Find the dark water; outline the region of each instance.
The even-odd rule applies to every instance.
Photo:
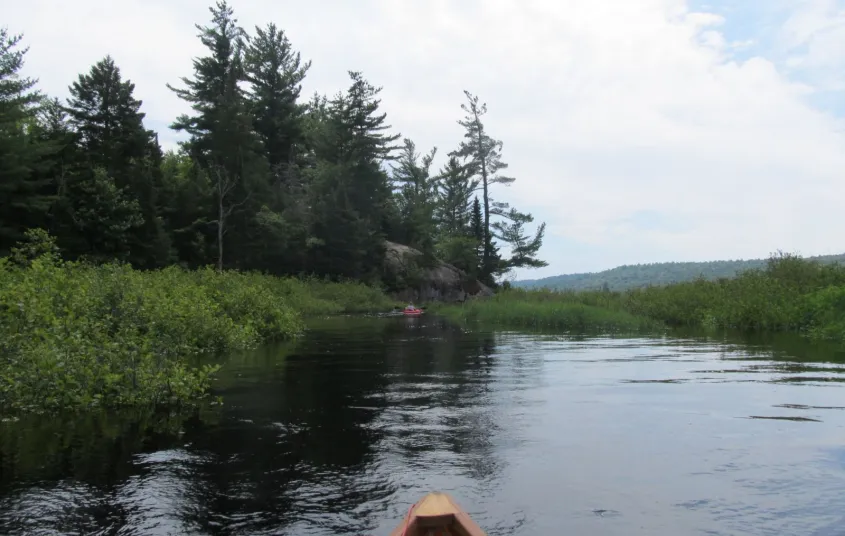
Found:
[[[187,419],[160,415],[90,415],[86,418],[36,419],[0,424],[0,534],[172,534],[387,535],[415,500],[431,489],[450,492],[490,535],[776,535],[835,536],[845,531],[845,355],[792,339],[729,341],[690,336],[660,339],[589,338],[507,333],[465,333],[433,318],[345,319],[316,323],[303,341],[230,358],[217,387],[226,404]]]

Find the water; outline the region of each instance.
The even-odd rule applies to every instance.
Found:
[[[149,414],[94,414],[83,418],[29,419],[0,425],[0,534],[169,534],[386,535],[426,491],[448,491],[490,535],[768,535],[839,536],[845,530],[845,354],[787,337],[770,340],[722,340],[689,335],[659,339],[464,332],[436,319],[341,318],[316,323],[303,341],[230,357],[217,387],[226,404],[187,419]]]

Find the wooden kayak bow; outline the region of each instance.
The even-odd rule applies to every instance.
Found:
[[[394,529],[390,536],[487,536],[485,532],[462,510],[448,494],[437,492],[431,492],[409,509],[408,516]]]

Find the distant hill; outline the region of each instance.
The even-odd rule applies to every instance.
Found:
[[[624,290],[652,285],[662,285],[693,280],[700,276],[710,280],[735,276],[741,271],[765,267],[766,263],[765,259],[701,262],[677,262],[625,265],[600,272],[559,275],[540,279],[513,281],[513,286],[521,288],[540,288],[582,290],[594,290],[601,289],[605,283],[610,290]],[[806,259],[826,263],[845,262],[845,254],[810,257]]]

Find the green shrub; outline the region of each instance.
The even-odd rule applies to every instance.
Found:
[[[0,259],[0,412],[75,409],[101,405],[120,406],[192,403],[204,397],[218,366],[189,367],[193,356],[253,348],[263,341],[296,337],[303,329],[302,316],[383,309],[395,305],[378,289],[357,283],[335,283],[312,280],[285,279],[253,273],[217,272],[209,268],[190,272],[175,266],[145,273],[123,264],[94,265],[62,262],[51,247],[49,237],[32,235],[33,245],[15,250],[11,258]]]

